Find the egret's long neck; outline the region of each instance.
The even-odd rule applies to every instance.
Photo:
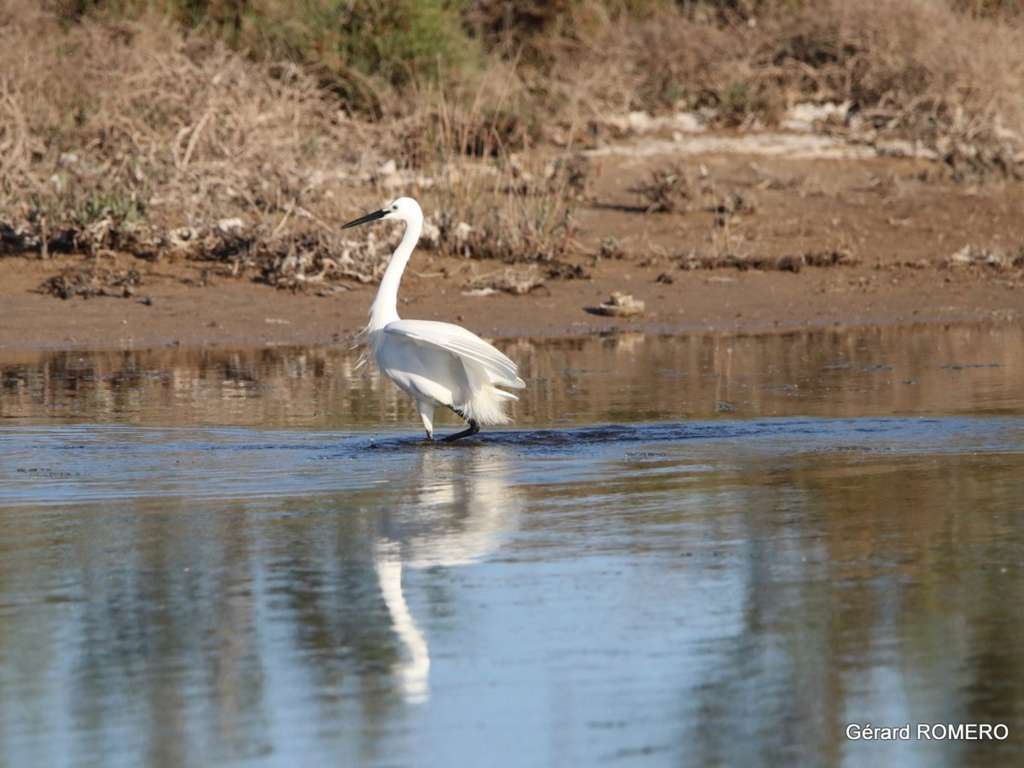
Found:
[[[367,331],[380,330],[389,323],[399,319],[397,311],[397,299],[400,280],[410,257],[420,236],[422,227],[422,216],[408,218],[402,240],[389,260],[375,299],[370,310],[370,319]]]

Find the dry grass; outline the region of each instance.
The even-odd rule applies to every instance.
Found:
[[[526,147],[531,139],[517,124],[515,79],[498,66],[477,84],[475,96],[454,101],[436,86],[417,93],[419,108],[389,127],[349,117],[314,77],[289,64],[255,64],[217,43],[186,37],[165,18],[150,16],[118,24],[86,18],[63,32],[56,18],[26,4],[0,19],[0,32],[16,43],[0,51],[0,223],[0,254],[119,250],[145,258],[180,257],[217,263],[225,274],[246,275],[280,287],[301,288],[336,279],[375,280],[391,250],[376,230],[359,231],[353,241],[341,238],[335,223],[386,198],[409,192],[426,198],[426,209],[443,208],[440,247],[469,256],[514,261],[556,261],[567,253],[571,228],[564,187],[579,183],[579,171],[562,181],[548,179],[517,189],[522,173],[509,159],[509,151]],[[377,171],[389,157],[416,174],[386,179]],[[453,234],[464,221],[474,223],[464,238]]]
[[[62,34],[45,15],[17,14],[4,23],[4,37],[17,43],[4,49],[0,69],[4,70],[0,170],[7,181],[3,202],[19,199],[56,217],[73,215],[80,224],[106,215],[122,221],[142,217],[168,224],[245,214],[264,216],[318,200],[332,174],[351,169],[368,129],[333,111],[312,80],[298,71],[271,73],[268,68],[254,67],[220,46],[189,42],[167,23],[155,18],[115,25],[85,21]]]
[[[629,191],[643,198],[646,204],[646,212],[651,213],[674,213],[687,211],[694,196],[692,185],[684,167],[678,163],[664,168],[656,168],[650,173],[649,178],[631,187]]]
[[[438,193],[430,198],[435,209],[442,212],[438,222],[440,236],[438,246],[440,250],[474,259],[496,260],[507,263],[535,263],[543,267],[546,277],[579,277],[584,275],[580,267],[569,264],[566,260],[579,251],[574,235],[573,210],[564,195],[545,191],[510,191],[492,186],[500,175],[482,182],[469,180],[473,175],[463,175],[457,181],[442,184]]]
[[[295,289],[344,280],[375,280],[390,249],[378,232],[360,232],[357,240],[343,240],[336,223],[398,194],[416,194],[435,215],[435,248],[473,258],[537,264],[546,276],[580,276],[572,208],[587,199],[588,167],[573,148],[600,139],[609,115],[639,108],[653,113],[701,109],[714,126],[772,125],[787,107],[799,102],[850,101],[852,120],[835,128],[867,141],[895,134],[917,138],[936,148],[955,179],[1019,175],[1024,119],[1024,32],[1008,2],[852,0],[667,3],[659,0],[583,0],[545,4],[466,3],[462,19],[479,49],[457,79],[416,77],[416,66],[370,81],[353,71],[341,88],[343,43],[332,44],[333,60],[315,58],[315,46],[284,59],[294,41],[255,51],[259,19],[189,31],[174,19],[141,9],[124,18],[86,13],[72,21],[32,0],[6,0],[0,10],[0,254],[123,251],[148,259],[178,256],[212,262],[213,269]],[[688,202],[677,187],[656,181],[651,210],[675,209]],[[725,220],[743,210],[743,200],[717,201]],[[372,84],[373,108],[352,88]],[[423,41],[406,41],[420,56]]]
[[[284,65],[254,65],[219,44],[187,39],[170,22],[154,16],[117,24],[86,19],[64,31],[55,18],[26,3],[10,3],[0,23],[4,38],[15,42],[0,49],[0,193],[0,219],[14,223],[8,251],[38,248],[57,231],[71,232],[76,249],[88,252],[113,248],[142,256],[175,252],[189,233],[203,233],[191,240],[210,247],[186,249],[191,256],[211,258],[240,249],[216,235],[216,222],[238,218],[250,241],[274,251],[285,250],[301,236],[318,239],[333,231],[331,224],[353,207],[346,193],[347,180],[363,171],[366,158],[361,147],[373,146],[374,127],[347,118],[308,75]]]
[[[950,137],[962,142],[1015,143],[1019,150],[1024,132],[1024,31],[1019,20],[1000,14],[962,14],[940,0],[823,0],[816,2],[763,2],[749,5],[747,19],[707,12],[699,2],[690,4],[691,12],[662,9],[655,16],[604,28],[577,43],[571,57],[555,70],[564,98],[589,111],[591,121],[600,122],[603,110],[645,109],[652,112],[685,109],[704,110],[714,124],[725,126],[774,125],[787,107],[800,102],[849,102],[864,135],[905,135],[931,142]]]
[[[506,71],[506,79],[483,84],[467,106],[461,106],[442,95],[433,95],[434,105],[429,112],[434,118],[430,142],[434,149],[434,162],[425,164],[432,185],[421,191],[428,211],[437,211],[434,220],[438,233],[434,245],[439,250],[473,259],[490,259],[510,263],[539,263],[549,277],[578,276],[578,271],[567,267],[564,260],[577,252],[572,207],[585,189],[589,168],[585,159],[570,152],[547,163],[526,152],[515,153],[522,145],[512,145],[492,127],[496,108],[500,113],[517,96],[517,81]],[[485,98],[485,94],[505,94],[498,100]]]

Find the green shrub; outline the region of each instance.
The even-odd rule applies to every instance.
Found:
[[[448,0],[226,0],[57,0],[56,5],[65,21],[74,21],[86,15],[132,18],[151,11],[166,14],[186,26],[219,37],[259,59],[287,58],[343,78],[351,78],[354,73],[400,86],[413,80],[429,80],[457,72],[479,63],[479,48],[462,26],[461,4]]]

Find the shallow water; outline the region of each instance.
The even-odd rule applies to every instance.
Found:
[[[1024,328],[956,328],[758,337],[608,338],[502,346],[523,363],[529,387],[516,412],[516,426],[455,445],[424,446],[412,409],[343,351],[315,349],[38,355],[0,361],[0,765],[371,765],[375,766],[821,764],[987,765],[1020,762],[1024,748]],[[864,743],[844,738],[847,723],[883,724],[1005,722],[1006,741]]]

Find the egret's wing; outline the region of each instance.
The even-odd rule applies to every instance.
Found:
[[[399,320],[388,324],[384,329],[385,334],[406,339],[416,343],[441,349],[460,358],[479,364],[487,371],[493,383],[514,388],[525,388],[525,383],[518,375],[516,364],[500,351],[473,333],[457,325],[435,321],[411,320]]]

